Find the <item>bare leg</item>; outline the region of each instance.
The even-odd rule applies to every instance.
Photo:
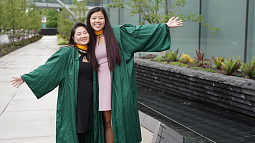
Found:
[[[105,143],[113,143],[113,139],[112,124],[111,111],[103,111],[102,114],[103,112],[104,123],[104,127],[105,139]]]

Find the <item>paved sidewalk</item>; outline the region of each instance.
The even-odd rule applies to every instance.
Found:
[[[26,46],[11,53],[1,58],[0,59],[0,142],[4,143],[55,143],[55,113],[57,98],[57,88],[39,100],[36,98],[26,84],[23,84],[20,88],[15,88],[11,85],[10,81],[12,76],[18,76],[28,72],[34,69],[45,62],[51,55],[59,49],[59,46],[57,46],[57,36],[44,36],[41,40]],[[142,127],[143,143],[150,143],[152,139],[152,133]]]

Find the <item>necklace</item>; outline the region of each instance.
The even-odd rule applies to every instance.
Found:
[[[103,35],[103,33],[95,36],[98,37],[99,37],[98,42],[98,46],[100,41],[100,35]]]
[[[94,31],[94,32],[97,38],[99,35],[98,44],[99,46],[100,36],[101,35],[103,35],[103,31],[104,32],[102,28],[100,31]]]

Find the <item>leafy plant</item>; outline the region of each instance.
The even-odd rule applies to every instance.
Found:
[[[217,72],[209,68],[208,69],[204,69],[200,67],[192,67],[192,69],[199,70],[207,71],[208,72],[217,73]]]
[[[189,63],[190,63],[194,60],[187,54],[184,53],[183,52],[182,57],[180,61],[186,64]]]
[[[255,61],[253,56],[252,59],[249,63],[245,64],[246,63],[241,63],[241,67],[242,71],[248,76],[245,78],[253,78],[255,75]]]
[[[240,68],[243,61],[242,59],[241,61],[239,56],[238,55],[237,63],[235,67],[235,71],[236,71]]]
[[[188,67],[188,65],[180,62],[171,62],[168,64],[174,65],[178,65],[184,67]]]
[[[220,69],[221,67],[221,63],[223,63],[225,58],[224,57],[224,56],[214,58],[214,56],[212,56],[213,63],[215,64],[215,68]]]
[[[159,56],[158,56],[153,59],[153,60],[157,62],[159,62],[164,59],[163,57]]]
[[[239,68],[241,64],[240,58],[238,55],[238,60],[235,60],[234,57],[230,58],[229,58],[222,63],[221,62],[222,68],[226,73],[226,75],[232,75],[233,73],[234,72]]]
[[[165,56],[166,59],[170,59],[171,61],[176,62],[179,58],[181,55],[178,57],[178,54],[179,48],[175,51],[171,51],[171,49],[169,53],[168,51]]]
[[[195,60],[195,64],[199,64],[197,66],[203,65],[206,69],[207,68],[211,66],[212,62],[210,59],[204,59],[204,50],[202,50],[202,52],[199,50],[195,49],[196,51],[197,58],[196,56],[194,62]]]
[[[68,45],[70,43],[66,41],[62,41],[64,42],[59,42],[58,45]]]

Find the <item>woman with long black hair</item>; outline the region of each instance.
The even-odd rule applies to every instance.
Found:
[[[62,47],[48,59],[45,63],[29,73],[21,76],[15,77],[14,76],[12,80],[14,87],[18,87],[25,82],[29,87],[38,99],[42,97],[46,94],[54,89],[59,85],[57,105],[56,136],[56,143],[92,143],[94,139],[93,136],[94,121],[93,106],[93,90],[92,85],[93,69],[89,63],[91,59],[87,54],[94,44],[91,36],[92,34],[85,24],[81,23],[76,23],[72,28],[68,47]]]
[[[93,31],[94,38],[92,39],[94,44],[90,50],[89,55],[91,59],[90,63],[94,70],[93,82],[94,102],[94,112],[95,122],[94,135],[96,140],[100,143],[136,143],[141,142],[141,134],[139,120],[136,82],[135,78],[134,61],[134,53],[142,51],[144,52],[161,51],[169,49],[171,41],[169,29],[175,27],[182,26],[182,20],[177,21],[178,18],[172,18],[166,23],[155,25],[142,25],[136,26],[129,24],[111,27],[106,11],[103,7],[95,7],[88,12],[86,21],[89,29]]]

